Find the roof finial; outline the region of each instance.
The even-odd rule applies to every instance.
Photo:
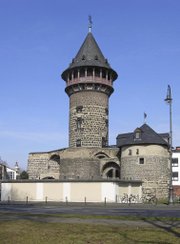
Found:
[[[92,30],[92,18],[90,14],[88,17],[89,22],[88,29],[90,33]]]

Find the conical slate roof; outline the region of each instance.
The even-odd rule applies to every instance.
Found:
[[[160,134],[156,133],[149,125],[145,124],[144,124],[139,128],[137,128],[134,132],[130,133],[120,134],[117,136],[117,146],[120,147],[127,145],[131,145],[148,144],[164,145],[168,146],[168,142],[167,141],[169,136],[168,133]],[[140,138],[136,139],[135,136],[136,130],[140,131],[141,135]]]
[[[86,37],[84,41],[77,54],[73,60],[73,62],[71,63],[69,68],[72,68],[80,66],[97,66],[104,67],[109,69],[111,68],[107,61],[107,59],[105,59],[98,45],[91,32],[89,32]]]
[[[114,76],[114,81],[117,77],[117,73],[110,67],[110,65],[103,55],[96,41],[91,32],[89,32],[86,37],[77,54],[70,64],[68,69],[67,69],[62,73],[62,77],[63,79],[65,78],[64,76],[67,71],[74,68],[86,66],[99,67],[110,69],[113,72]]]

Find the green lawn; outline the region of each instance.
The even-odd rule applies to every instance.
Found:
[[[176,228],[164,229],[156,227],[145,228],[141,227],[126,227],[114,225],[85,224],[83,223],[76,224],[54,223],[50,223],[42,222],[31,220],[7,220],[3,221],[0,221],[0,244],[60,244],[87,244],[85,243],[94,244],[116,244],[122,243],[126,244],[133,243],[146,243],[179,244],[178,234],[180,236],[180,229]]]

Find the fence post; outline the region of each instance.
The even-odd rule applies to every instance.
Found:
[[[47,205],[47,195],[45,198],[45,202]]]
[[[84,199],[84,203],[86,206],[86,196]]]
[[[10,196],[8,196],[8,203],[10,203]]]
[[[117,199],[118,197],[116,193],[116,195],[115,201],[117,204]]]
[[[26,204],[28,204],[28,196],[26,196]]]
[[[67,206],[68,204],[68,198],[67,197],[65,198],[66,204]]]
[[[106,196],[104,199],[104,204],[106,207]]]

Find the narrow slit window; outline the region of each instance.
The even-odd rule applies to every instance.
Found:
[[[144,163],[144,158],[139,158],[139,164],[143,165]]]

